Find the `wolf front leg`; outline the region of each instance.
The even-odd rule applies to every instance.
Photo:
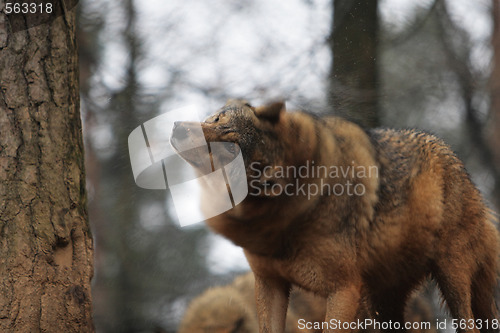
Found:
[[[327,299],[326,320],[329,324],[328,328],[324,330],[324,333],[343,332],[356,332],[359,330],[356,326],[357,316],[359,312],[361,297],[361,284],[350,284],[330,294]]]
[[[259,333],[283,333],[285,328],[285,322],[290,290],[290,284],[283,280],[276,278],[260,277],[262,276],[255,275],[255,291],[257,310],[259,322]]]

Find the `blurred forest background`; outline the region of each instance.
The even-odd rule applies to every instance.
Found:
[[[204,104],[207,116],[222,106],[227,98],[242,97],[256,105],[277,97],[286,98],[289,108],[304,109],[322,114],[340,114],[365,126],[414,127],[434,133],[448,142],[464,161],[472,177],[493,209],[500,211],[500,59],[499,0],[424,0],[420,1],[398,0],[288,0],[217,0],[211,1],[189,0],[150,1],[116,0],[81,0],[78,7],[82,112],[86,142],[87,170],[90,217],[95,241],[95,274],[93,284],[95,322],[98,332],[174,332],[189,301],[208,286],[225,283],[247,268],[242,252],[210,233],[202,223],[181,229],[172,218],[170,193],[163,191],[144,190],[135,185],[128,156],[127,137],[133,129],[158,114],[192,103]]]

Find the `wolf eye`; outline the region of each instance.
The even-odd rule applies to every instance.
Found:
[[[236,148],[234,144],[225,144],[224,146],[227,151],[232,154],[234,154],[236,150]]]

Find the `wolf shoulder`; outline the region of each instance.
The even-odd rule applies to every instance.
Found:
[[[414,182],[424,176],[430,181],[441,184],[445,187],[451,187],[445,184],[465,185],[464,192],[476,192],[469,175],[466,170],[464,164],[457,156],[451,147],[436,135],[417,129],[398,129],[384,128],[364,129],[356,124],[341,118],[332,116],[322,117],[312,116],[315,121],[323,123],[329,135],[334,138],[337,146],[341,148],[339,152],[341,156],[334,157],[331,161],[342,159],[346,163],[374,163],[378,169],[379,182],[380,190],[388,195],[399,196],[398,192],[410,190]],[[318,133],[318,137],[325,136],[326,132]]]

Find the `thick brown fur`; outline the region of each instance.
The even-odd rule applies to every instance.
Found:
[[[499,250],[497,231],[491,222],[480,194],[471,181],[462,163],[447,145],[435,136],[420,131],[380,129],[365,131],[353,123],[334,117],[321,119],[301,112],[286,112],[283,102],[255,108],[242,101],[231,101],[201,125],[207,142],[225,141],[238,143],[244,158],[250,193],[240,205],[206,222],[210,227],[243,248],[256,278],[256,297],[260,332],[283,332],[289,292],[293,284],[327,298],[326,322],[333,319],[351,323],[359,317],[363,300],[368,300],[377,319],[384,322],[404,322],[404,310],[410,293],[429,275],[436,280],[453,317],[459,319],[491,320],[498,317],[493,295],[496,282]],[[265,189],[293,184],[304,186],[344,186],[350,183],[364,189],[363,195],[307,193],[263,195]],[[338,178],[324,174],[314,177],[284,177],[280,170],[289,167],[305,167],[311,169],[313,160],[316,166],[335,166],[341,169],[364,168],[366,172],[361,176],[348,173]],[[190,123],[181,123],[174,129],[174,133],[190,128]],[[498,331],[482,327],[481,332]],[[376,168],[377,173],[369,173],[370,168]],[[479,332],[476,328],[465,331]],[[189,162],[191,156],[183,155]]]
[[[255,281],[253,273],[250,272],[239,276],[229,285],[209,289],[194,299],[188,307],[181,322],[178,333],[214,333],[218,332],[243,333],[258,333],[257,313],[255,299]],[[321,332],[320,328],[325,317],[326,305],[326,300],[310,292],[295,288],[291,293],[287,315],[285,333],[317,333]],[[434,326],[435,319],[432,312],[431,300],[426,298],[420,293],[415,293],[410,299],[407,310],[407,318],[408,322],[430,323]],[[433,333],[437,331],[432,325],[428,330],[414,330],[409,332],[420,332]],[[362,332],[373,333],[379,331],[367,326]],[[368,310],[362,316],[369,319]],[[308,327],[301,329],[300,323]]]

